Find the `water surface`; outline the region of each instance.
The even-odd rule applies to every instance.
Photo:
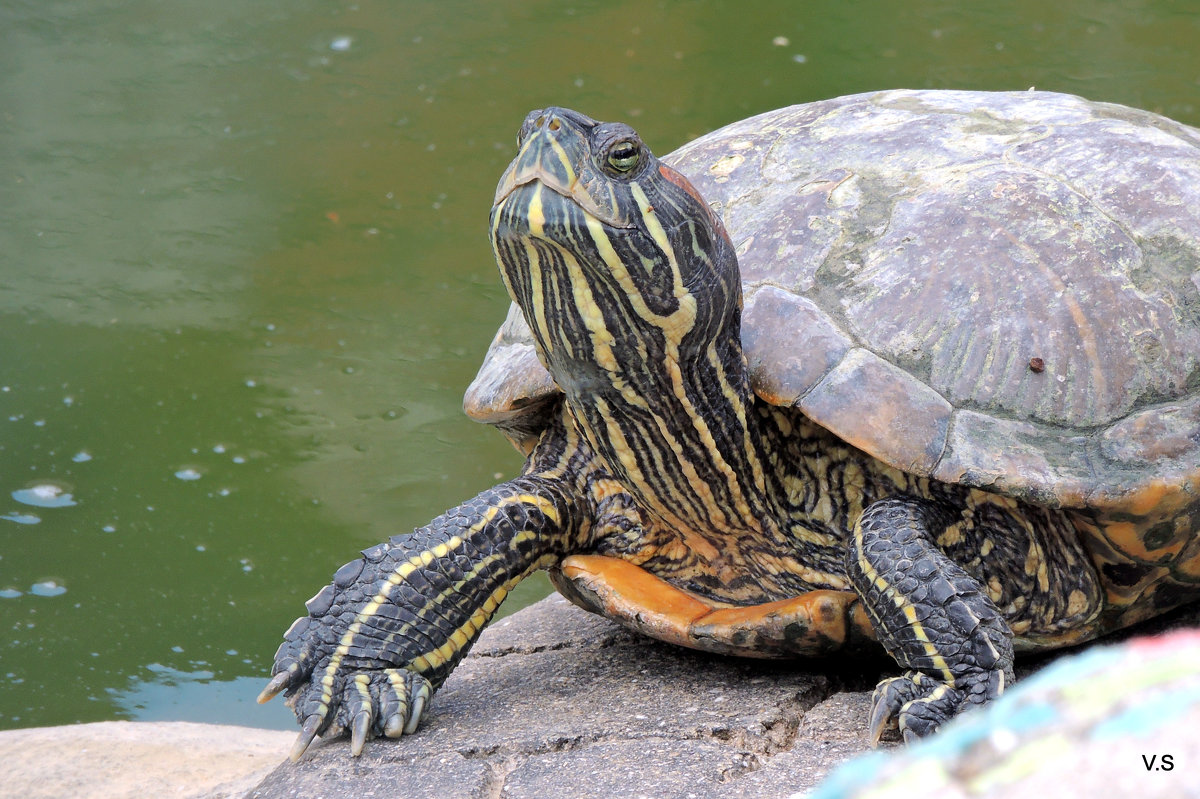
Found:
[[[337,567],[368,545],[415,526],[518,469],[521,461],[501,436],[462,417],[460,398],[508,304],[488,251],[485,226],[494,184],[512,154],[516,129],[528,109],[552,103],[635,124],[659,153],[739,117],[787,104],[882,88],[1050,89],[1139,106],[1200,124],[1200,13],[1185,3],[912,3],[745,2],[279,2],[8,2],[0,10],[0,728],[120,718],[205,720],[283,727],[293,723],[281,703],[252,705],[284,629]],[[505,612],[549,590],[543,577],[505,605]]]

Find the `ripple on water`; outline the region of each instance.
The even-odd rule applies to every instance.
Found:
[[[37,596],[48,597],[58,596],[66,593],[67,589],[53,580],[49,580],[33,584],[30,589],[30,593]]]
[[[123,688],[105,688],[108,698],[132,720],[141,721],[181,720],[185,721],[230,723],[231,711],[236,723],[275,727],[282,730],[294,730],[296,725],[292,711],[280,702],[265,706],[255,704],[254,697],[264,681],[259,677],[241,677],[231,680],[216,680],[216,671],[211,664],[196,661],[181,669],[156,663],[145,666],[142,674],[130,677],[128,685]]]
[[[176,478],[186,481],[193,481],[198,480],[202,477],[202,473],[197,469],[190,467],[186,467],[178,470],[174,473]]]
[[[5,520],[14,522],[19,524],[30,525],[37,524],[41,521],[40,517],[33,514],[29,514],[13,512],[0,515],[0,520]]]
[[[51,483],[42,483],[14,491],[10,494],[13,499],[24,504],[44,508],[55,508],[75,506],[77,504],[72,495],[62,486]]]

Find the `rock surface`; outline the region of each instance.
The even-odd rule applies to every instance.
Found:
[[[142,723],[117,721],[55,727],[0,731],[0,763],[5,764],[0,796],[27,799],[62,799],[67,796],[94,799],[223,799],[243,796],[286,755],[294,734],[287,732],[184,722]]]
[[[629,633],[554,596],[490,627],[435,698],[433,708],[416,735],[401,740],[373,740],[361,758],[351,758],[344,737],[314,746],[298,764],[283,763],[249,795],[258,799],[305,796],[314,799],[385,796],[456,798],[569,796],[578,798],[619,796],[693,799],[785,796],[813,787],[833,766],[870,747],[865,732],[870,691],[886,663],[799,665],[726,658],[675,648]]]
[[[849,758],[870,749],[866,734],[870,694],[881,675],[895,673],[895,664],[883,658],[874,662],[778,663],[719,657],[676,648],[629,633],[554,596],[490,627],[435,698],[432,710],[415,737],[371,742],[361,758],[351,758],[345,737],[315,745],[298,764],[283,763],[249,794],[253,799],[371,797],[482,799],[649,797],[656,799],[779,799],[807,794]],[[1071,787],[1083,778],[1064,771],[1064,763],[1088,764],[1090,785],[1137,784],[1144,797],[1196,796],[1177,789],[1194,774],[1193,743],[1170,745],[1170,740],[1197,740],[1189,715],[1152,726],[1155,738],[1128,737],[1104,742],[1104,752],[1087,736],[1070,739],[1054,758],[1037,759],[1038,746],[1020,748],[1025,757],[1013,768],[997,768],[981,795],[972,781],[942,780],[949,795],[1003,797],[1039,795],[1052,786]],[[820,790],[823,798],[923,795],[932,767],[912,768],[903,747],[853,762]],[[972,714],[923,745],[921,757],[946,758],[937,768],[954,769],[951,752],[966,752],[966,774],[979,774],[979,756],[1003,766],[1003,753],[980,756],[980,714]],[[1081,654],[1018,661],[1021,679],[1061,662],[1066,674],[1088,674],[1087,667],[1069,668],[1106,648],[1092,645]],[[1192,606],[1147,623],[1132,631],[1142,635],[1200,625],[1200,606]],[[1082,680],[1061,689],[1073,697],[1120,689],[1135,697],[1140,684],[1123,685],[1120,667],[1104,687]],[[1177,753],[1173,773],[1147,772],[1139,756],[1144,745],[1148,754]],[[889,778],[902,771],[879,795],[874,782],[848,778],[872,773]],[[987,718],[1012,716],[1007,696]],[[1096,794],[1067,790],[1067,797]]]
[[[870,691],[881,675],[895,671],[884,658],[872,663],[760,663],[685,651],[625,631],[554,596],[492,626],[438,694],[419,733],[399,741],[377,740],[351,758],[345,737],[316,744],[298,765],[284,761],[296,733],[201,724],[112,722],[0,732],[1,797],[337,798],[339,797],[519,798],[526,796],[773,799],[819,790],[821,799],[933,794],[949,796],[1024,797],[1066,787],[1065,796],[1099,795],[1085,786],[1122,786],[1114,795],[1200,799],[1200,666],[1180,674],[1178,664],[1195,662],[1181,646],[1200,647],[1196,634],[1178,633],[1162,645],[1144,639],[1115,651],[1164,652],[1174,659],[1125,666],[1101,647],[1088,647],[1081,654],[1018,664],[1023,677],[1054,663],[989,710],[963,719],[925,744],[839,764],[868,749],[866,726]],[[1028,729],[1005,732],[1004,720],[1029,719],[1021,710],[1032,701],[1049,708],[1035,718],[1071,720],[1071,708],[1096,708],[1106,696],[1117,712],[1113,719],[1135,719],[1138,727],[1098,742],[1077,723],[1055,747],[1033,740]],[[1140,635],[1200,625],[1200,605],[1181,610],[1136,629]],[[1172,712],[1121,716],[1125,711],[1166,706]],[[1172,755],[1170,771],[1141,757]],[[1113,663],[1105,673],[1087,663]]]

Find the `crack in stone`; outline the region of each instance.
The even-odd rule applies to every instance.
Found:
[[[579,645],[574,642],[558,642],[553,644],[528,646],[515,645],[496,650],[477,652],[473,653],[473,657],[482,658],[499,658],[511,655],[526,655],[575,648]]]
[[[491,649],[472,651],[470,656],[474,658],[500,658],[512,655],[527,655],[572,649],[585,648],[606,649],[629,641],[633,637],[622,630],[615,630],[598,639],[582,641],[573,640],[556,642],[548,644],[523,645],[518,643]]]
[[[467,759],[478,759],[489,760],[498,755],[509,757],[521,756],[527,758],[541,755],[575,750],[591,744],[611,741],[630,740],[630,736],[605,733],[594,735],[566,736],[535,744],[531,747],[513,746],[507,743],[501,743],[486,747],[468,747],[456,750],[457,754]]]
[[[779,706],[780,717],[765,723],[756,731],[729,726],[680,732],[676,734],[600,733],[592,735],[564,736],[550,739],[526,746],[501,743],[485,747],[464,747],[455,751],[466,760],[483,760],[489,771],[487,782],[478,795],[479,799],[499,799],[510,775],[534,758],[610,743],[657,740],[670,742],[691,741],[715,742],[727,749],[735,764],[715,775],[719,783],[728,783],[762,768],[776,755],[790,750],[796,741],[806,713],[817,705],[829,699],[836,691],[832,680],[822,679],[807,690],[801,691]]]
[[[749,749],[748,756],[743,766],[727,769],[719,775],[719,782],[729,782],[763,767],[777,754],[791,750],[795,744],[805,717],[810,710],[833,696],[836,691],[833,681],[823,677],[815,682],[810,689],[800,692],[780,707],[780,718],[769,722],[764,722],[762,732],[739,731],[737,747],[744,750]]]
[[[485,763],[488,773],[485,783],[477,795],[477,799],[501,799],[508,776],[518,769],[528,758],[509,757],[499,761],[489,760]]]

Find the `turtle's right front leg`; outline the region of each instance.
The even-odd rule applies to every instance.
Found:
[[[339,568],[332,582],[307,603],[309,614],[293,623],[276,655],[272,679],[258,699],[264,703],[283,689],[303,728],[290,756],[297,760],[318,733],[352,731],[352,754],[359,755],[368,736],[396,737],[415,730],[429,698],[466,653],[512,587],[532,571],[549,565],[578,546],[583,515],[573,497],[572,486],[560,478],[528,474],[483,492],[412,533],[363,551],[363,557]]]

